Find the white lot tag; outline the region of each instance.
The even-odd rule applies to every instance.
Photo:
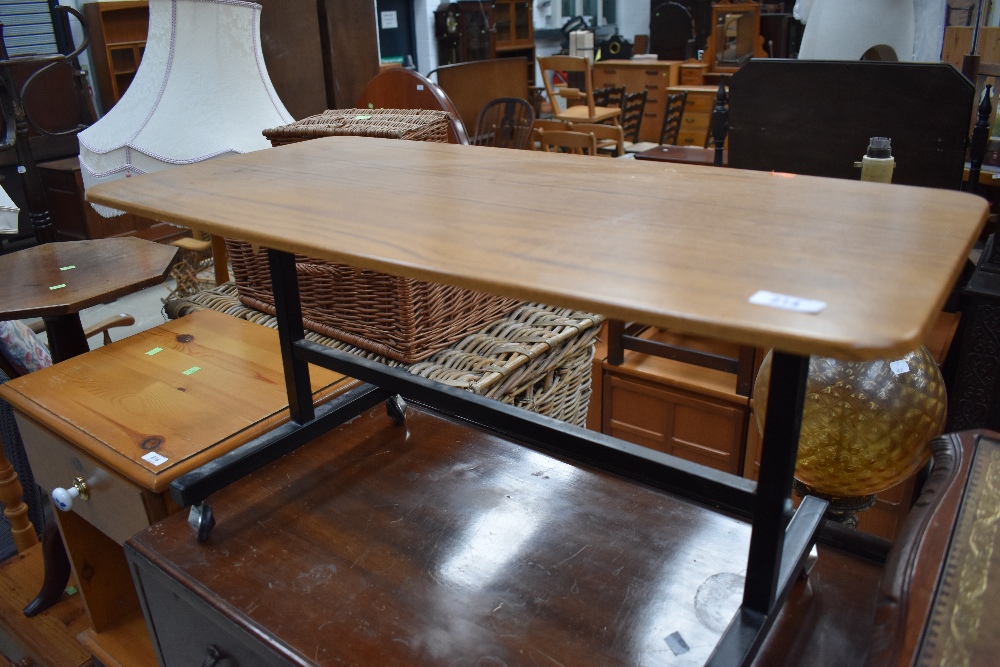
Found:
[[[898,360],[889,363],[890,369],[895,375],[899,375],[905,373],[909,371],[909,367],[905,360]]]
[[[823,301],[803,298],[760,290],[752,295],[748,301],[753,304],[812,314],[818,313],[825,309],[827,304]]]
[[[156,466],[162,465],[164,463],[169,459],[155,452],[150,452],[141,457],[141,458]]]

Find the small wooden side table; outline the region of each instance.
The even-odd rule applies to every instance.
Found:
[[[58,362],[90,350],[79,315],[83,309],[163,282],[177,254],[177,248],[135,238],[117,238],[92,241],[51,243],[0,256],[0,320],[42,317],[46,324],[49,347],[54,361]]]
[[[179,510],[167,493],[171,480],[289,420],[277,331],[206,309],[7,383],[0,393],[13,406],[37,482],[49,492],[58,487],[71,488],[81,479],[88,493],[73,500],[71,511],[55,512],[91,626],[79,638],[103,665],[156,665],[155,657],[121,545],[135,533]],[[326,369],[312,368],[311,375],[314,400],[323,402],[347,389],[353,382]]]

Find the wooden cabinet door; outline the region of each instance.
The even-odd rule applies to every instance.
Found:
[[[604,412],[602,432],[618,438],[731,473],[739,475],[743,454],[743,427],[746,408],[733,403],[694,393],[621,375],[605,369],[603,395]]]

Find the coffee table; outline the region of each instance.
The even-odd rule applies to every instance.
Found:
[[[175,260],[177,248],[136,238],[127,237],[95,240],[53,243],[33,247],[0,257],[0,274],[5,277],[0,283],[0,319],[21,319],[40,316],[46,324],[49,346],[54,362],[62,361],[90,350],[79,315],[84,308],[113,300],[119,297],[162,282]]]
[[[545,471],[560,456],[664,490],[663,500],[679,510],[700,501],[751,521],[741,605],[713,648],[712,664],[748,664],[765,640],[821,532],[824,502],[807,496],[791,518],[787,515],[810,354],[861,360],[890,358],[919,346],[945,301],[988,213],[986,203],[962,193],[763,172],[676,165],[667,172],[627,160],[597,160],[545,153],[351,137],[331,137],[205,162],[96,187],[87,192],[92,201],[268,247],[289,399],[296,426],[267,459],[245,457],[205,466],[172,481],[172,498],[182,505],[203,506],[235,476],[247,474],[318,438],[312,427],[338,426],[315,414],[306,394],[309,362],[373,383],[371,391],[394,395],[489,428],[544,456],[532,472]],[[604,313],[608,316],[775,350],[758,484],[563,424],[507,409],[480,398],[310,343],[302,333],[294,252],[412,278]],[[328,597],[357,612],[349,641],[405,652],[401,659],[374,661],[418,663],[425,641],[396,643],[397,634],[376,632],[350,591],[338,587],[342,577],[332,580]],[[538,521],[516,521],[520,530],[501,538],[520,568],[508,568],[496,587],[521,585],[523,572],[540,563],[532,548],[534,531],[563,525],[557,515],[538,509]],[[451,608],[437,616],[486,629],[488,640],[509,642],[517,651],[532,644],[529,621],[512,634],[492,622],[499,600],[476,610],[476,615]],[[587,606],[585,614],[606,613],[599,625],[630,643],[635,636],[620,623],[636,592],[629,579],[614,586],[618,598]],[[684,611],[673,605],[642,615],[641,636],[655,637],[658,657]],[[422,596],[424,613],[452,593],[447,580],[417,552],[411,564],[430,580]],[[452,540],[436,541],[453,523],[441,520],[422,532],[431,550],[451,548]],[[728,565],[700,548],[701,531],[693,530],[683,551],[725,569]],[[610,567],[569,551],[548,566]],[[597,494],[584,501],[553,496],[550,505],[587,508],[615,496]],[[244,626],[222,620],[211,640],[240,636]],[[549,660],[578,665],[572,651],[552,652],[559,642],[544,643]],[[675,523],[648,522],[642,530],[670,532]],[[378,440],[373,453],[399,455],[388,441]],[[584,539],[607,543],[601,525]],[[222,541],[240,517],[222,520]],[[397,536],[412,527],[391,517]],[[509,662],[524,662],[525,656],[511,651]],[[483,474],[473,463],[460,474]],[[295,586],[293,576],[270,584]],[[567,207],[566,188],[572,188],[573,207]],[[262,634],[270,646],[278,645],[273,634]],[[323,625],[329,637],[347,636]],[[394,400],[397,421],[407,419]],[[360,555],[372,544],[354,543]],[[317,664],[315,649],[303,664]],[[497,553],[484,548],[482,561]]]

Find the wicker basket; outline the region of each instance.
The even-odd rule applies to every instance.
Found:
[[[285,126],[264,130],[263,134],[276,146],[327,136],[357,136],[400,139],[446,143],[448,139],[449,115],[446,111],[381,109],[348,109],[344,110],[329,110]]]
[[[517,309],[426,360],[408,367],[409,372],[580,426],[585,425],[591,394],[591,368],[596,338],[603,318],[593,314],[534,304],[523,304]],[[271,315],[248,307],[239,300],[235,284],[227,284],[165,304],[168,317],[180,317],[196,309],[207,308],[274,328],[277,320]],[[405,364],[311,331],[305,337],[309,340],[396,367]]]
[[[453,343],[515,307],[519,302],[458,288],[391,276],[297,254],[296,263],[305,327],[317,332],[405,363],[414,363]],[[362,136],[440,142],[447,142],[449,115],[445,111],[378,109],[329,110],[292,124],[263,131],[275,146],[326,136]],[[227,240],[227,247],[241,300],[248,306],[271,314],[275,312],[266,252],[241,241]]]
[[[311,330],[408,364],[421,360],[446,347],[514,308],[519,301],[489,295],[460,288],[398,277],[296,254],[296,265],[304,326]],[[227,247],[241,301],[252,308],[274,314],[275,310],[266,251],[243,242],[227,240]]]

